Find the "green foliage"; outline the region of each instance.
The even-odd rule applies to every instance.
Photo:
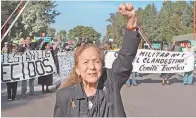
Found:
[[[125,17],[118,13],[114,13],[116,14],[110,14],[110,17],[107,21],[111,22],[109,23],[111,24],[107,26],[107,33],[106,35],[107,39],[111,39],[109,38],[113,39],[115,45],[116,44],[121,45],[123,36],[125,30],[127,19]]]
[[[156,31],[158,27],[157,20],[157,10],[154,4],[150,5],[150,4],[146,6],[143,12],[143,16],[142,21],[143,19],[142,26],[143,30],[149,41],[155,40],[159,40],[155,38],[157,38],[156,35],[155,31]]]
[[[66,37],[67,33],[66,30],[59,30],[61,31],[57,33],[57,36],[60,36],[60,39],[64,41],[66,41]]]
[[[101,35],[101,34],[96,31],[96,30],[91,27],[85,26],[78,26],[76,27],[75,27],[69,31],[68,36],[69,39],[72,40],[76,40],[78,38],[79,40],[86,39],[89,41],[98,41],[100,39]]]
[[[144,9],[140,8],[138,8],[136,12],[137,14],[138,20],[138,24],[142,29],[142,30],[150,42],[151,41],[162,41],[171,42],[173,36],[178,35],[185,34],[193,32],[193,2],[179,1],[174,2],[170,1],[164,1],[162,5],[162,7],[158,13],[156,6],[152,4],[147,5]],[[112,38],[114,39],[114,43],[122,45],[121,44],[124,30],[126,26],[126,19],[122,16],[117,13],[112,13],[111,12],[110,17],[107,21],[110,23],[107,27],[107,31],[106,38],[103,40],[109,40],[107,39]]]
[[[50,28],[50,26],[47,30],[47,36],[52,37],[54,37],[56,32],[56,29],[54,28]]]
[[[55,10],[56,5],[57,6],[54,1],[48,0],[50,1],[30,1],[27,6],[24,10],[19,18],[11,30],[10,35],[12,37],[19,38],[26,35],[32,35],[39,36],[41,32],[47,32],[47,30],[50,24],[55,22],[55,17],[61,14]],[[11,14],[19,3],[19,1],[2,1],[2,6],[1,4],[2,9],[2,13],[9,14]],[[13,20],[17,14],[17,11],[14,15]],[[49,34],[52,35],[54,34]]]

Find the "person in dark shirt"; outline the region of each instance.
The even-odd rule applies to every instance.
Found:
[[[16,95],[17,93],[17,81],[12,81],[14,82],[10,82],[6,83],[7,87],[7,96],[9,101],[12,101],[17,99]],[[15,45],[16,44],[10,44],[7,42],[4,43],[7,45],[7,50],[5,50],[1,53],[4,54],[8,54],[12,53],[17,52]]]
[[[53,83],[53,74],[48,74],[50,75],[46,75],[44,76],[38,77],[38,84],[42,85],[42,93],[51,93],[50,89],[49,91],[49,85],[50,87]],[[53,57],[54,59],[54,50],[53,49],[48,42],[44,42],[46,43],[43,43],[41,50],[50,50]],[[46,86],[46,90],[45,91],[44,86]]]
[[[170,76],[171,78],[171,73],[161,73],[160,77],[162,78],[162,85],[166,85],[165,84],[169,85],[170,84],[169,81]],[[167,45],[166,44],[163,48],[164,51],[174,51],[175,49],[175,42],[173,42],[172,47],[170,47]]]
[[[32,37],[31,36],[27,36],[23,42],[24,43],[20,46],[19,51],[20,52],[24,52],[32,50],[35,50],[40,44],[41,40],[36,42],[30,42],[32,41]],[[27,89],[27,80],[22,80],[22,86],[21,95],[24,99],[25,98],[27,97],[26,93]],[[30,95],[35,95],[34,90],[34,82],[35,78],[31,78],[30,80],[29,78],[29,85],[30,91]]]

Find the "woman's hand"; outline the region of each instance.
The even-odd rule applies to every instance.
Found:
[[[128,21],[127,25],[127,29],[130,30],[136,31],[137,25],[137,17],[134,9],[132,4],[120,4],[119,9],[119,13],[120,13],[126,17],[127,17]]]

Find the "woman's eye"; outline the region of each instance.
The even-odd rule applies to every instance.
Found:
[[[100,63],[100,61],[95,61],[96,63]]]

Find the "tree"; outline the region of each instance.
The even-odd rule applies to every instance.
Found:
[[[164,3],[163,1],[163,5],[159,14],[158,24],[160,24],[160,26],[157,31],[158,37],[158,38],[167,42],[171,42],[173,36],[178,35],[190,33],[193,31],[193,13],[191,5],[184,1],[179,1],[173,2],[169,1],[165,1]]]
[[[193,8],[192,5],[189,4],[185,1],[177,1],[176,3],[175,1],[176,10],[175,8],[175,13],[176,13],[178,14],[180,18],[180,23],[186,28],[184,29],[188,28],[192,28],[193,26],[193,20],[194,22],[193,14],[194,16],[193,12]],[[186,33],[190,33],[188,32],[183,32]]]
[[[155,31],[156,33],[157,27],[157,13],[158,15],[156,8],[156,6],[154,4],[154,2],[152,5],[150,4],[146,6],[144,10],[142,16],[139,17],[142,17],[142,27],[145,34],[149,41],[153,41],[156,40],[154,41],[158,40]],[[142,12],[141,10],[140,10],[139,8],[140,12]],[[141,22],[140,20],[139,22]]]
[[[63,39],[65,41],[66,40],[66,36],[67,34],[66,30],[59,30],[61,31],[57,33],[58,37],[59,35],[62,41]]]
[[[116,44],[121,45],[123,36],[126,26],[127,19],[122,15],[118,13],[112,13],[111,15],[110,13],[110,18],[106,20],[111,23],[107,26],[107,36],[108,40],[110,38],[112,38],[114,42],[112,43]]]
[[[107,26],[107,33],[105,39],[104,37],[104,41],[108,41],[106,40],[113,37],[112,34],[113,36],[112,29],[112,25],[110,24],[108,25]]]
[[[161,8],[160,12],[158,12],[153,2],[153,4],[149,4],[144,8],[146,9],[139,8],[136,11],[138,19],[138,25],[141,26],[144,33],[149,40],[150,41],[165,41],[169,43],[172,40],[173,36],[178,35],[190,33],[193,31],[193,2],[179,1],[174,2],[170,1],[164,1]],[[115,43],[119,45],[121,45],[124,30],[126,26],[126,19],[124,19],[117,13],[111,13],[109,19],[106,20],[110,23],[106,26],[107,31],[106,36],[108,41],[109,38],[113,38]]]
[[[47,31],[47,36],[52,37],[54,37],[56,32],[56,29],[55,28],[51,28],[49,27]]]
[[[139,7],[137,11],[136,12],[138,20],[138,24],[140,27],[143,23],[144,12],[143,14],[144,10],[143,9]]]
[[[79,40],[87,40],[92,42],[94,41],[98,41],[100,39],[101,35],[101,34],[96,31],[96,30],[91,27],[85,26],[77,26],[75,27],[69,31],[68,36],[69,39],[72,40],[76,40],[77,37]]]
[[[189,3],[192,8],[194,8],[194,1],[190,1],[190,3]]]
[[[55,10],[56,5],[57,6],[54,1],[30,1],[17,21],[11,30],[10,35],[13,37],[18,38],[27,35],[40,35],[41,32],[46,32],[50,24],[55,22],[55,17],[61,14],[59,12]],[[19,3],[19,1],[2,1],[2,12],[4,13],[11,14]],[[16,13],[13,15],[15,16],[18,14]]]

